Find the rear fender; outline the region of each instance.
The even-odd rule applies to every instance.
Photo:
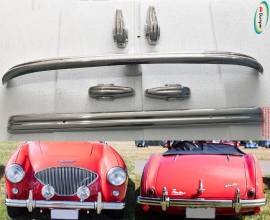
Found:
[[[151,188],[155,189],[155,187],[156,179],[160,162],[161,156],[162,155],[156,154],[154,155],[152,155],[146,164],[143,171],[141,182],[141,194],[142,196],[146,196],[147,195],[147,191]]]
[[[254,188],[256,193],[255,197],[256,199],[263,198],[264,198],[263,187],[263,185],[262,172],[257,159],[254,155],[250,154],[246,155],[245,156],[246,166],[247,192],[252,188]]]

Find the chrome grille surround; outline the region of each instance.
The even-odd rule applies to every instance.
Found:
[[[88,186],[95,182],[98,177],[98,175],[94,172],[86,169],[75,167],[61,166],[63,167],[52,167],[39,171],[35,172],[35,177],[38,181],[44,185],[51,185],[55,190],[55,194],[58,196],[71,196],[76,195],[77,189],[81,186]]]

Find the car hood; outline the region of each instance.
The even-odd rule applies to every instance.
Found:
[[[84,168],[89,169],[98,169],[99,160],[102,158],[104,149],[102,143],[80,142],[29,142],[29,159],[31,163],[34,172],[40,171],[49,167],[55,167],[72,166]]]
[[[198,197],[207,198],[234,198],[236,189],[239,188],[242,195],[246,194],[246,178],[244,161],[244,157],[240,156],[209,155],[208,155],[173,155],[169,156],[162,156],[158,170],[156,180],[156,191],[158,195],[162,195],[162,189],[166,186],[169,196],[177,198],[194,198]],[[203,189],[201,194],[197,193],[199,188]]]

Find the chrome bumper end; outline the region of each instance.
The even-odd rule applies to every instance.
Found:
[[[121,210],[125,208],[125,203],[117,202],[102,202],[102,200],[101,193],[98,193],[98,196],[97,201],[93,202],[84,202],[64,201],[60,201],[38,200],[33,200],[32,192],[30,190],[29,197],[27,200],[22,200],[8,199],[8,197],[5,201],[6,206],[15,207],[23,207],[27,208],[30,213],[34,208],[38,208],[59,209],[71,209],[84,210],[88,210],[92,209],[97,211],[97,214],[100,214],[102,210]]]
[[[240,197],[240,191],[236,191],[236,196],[235,200],[216,200],[194,199],[173,199],[169,198],[165,193],[161,198],[157,198],[138,196],[137,201],[137,203],[144,205],[156,206],[160,206],[162,210],[162,211],[166,211],[168,207],[181,207],[202,208],[231,208],[235,210],[235,213],[239,213],[242,207],[243,208],[249,208],[260,207],[266,205],[266,199],[264,198],[260,199],[248,200],[241,200]]]

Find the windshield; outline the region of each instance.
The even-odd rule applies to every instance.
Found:
[[[174,141],[169,149],[164,153],[163,154],[164,156],[169,155],[184,155],[197,154],[226,155],[232,155],[241,156],[246,154],[236,147],[231,145],[215,143],[195,143],[188,141]]]

